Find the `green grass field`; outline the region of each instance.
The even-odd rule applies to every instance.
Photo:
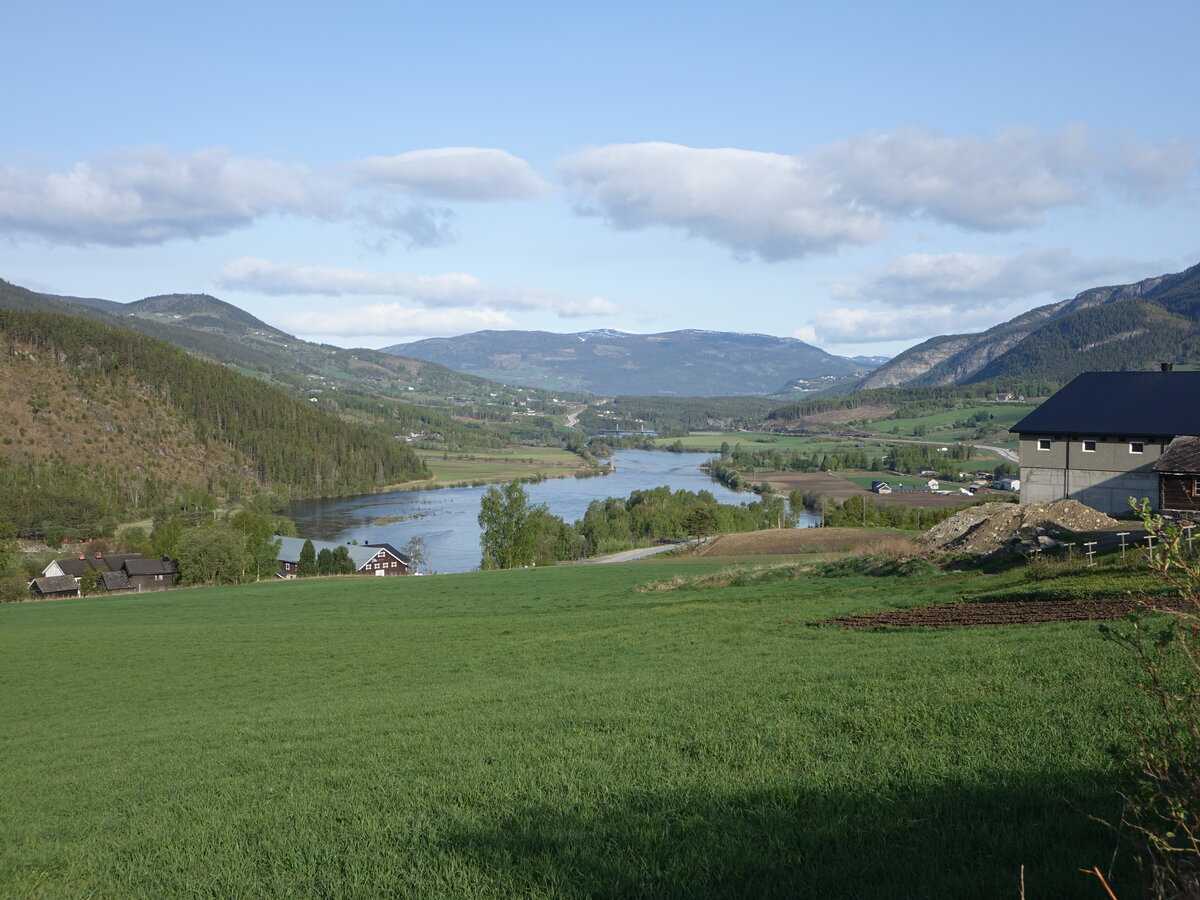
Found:
[[[407,898],[584,897],[1018,897],[1021,865],[1029,898],[1102,897],[1080,868],[1108,867],[1115,839],[1087,816],[1119,816],[1110,746],[1124,743],[1121,707],[1133,701],[1129,663],[1088,624],[862,633],[809,624],[831,616],[942,601],[1002,587],[1016,576],[816,577],[748,586],[642,593],[634,587],[671,576],[680,566],[659,562],[398,579],[343,578],[0,607],[0,784],[5,826],[0,852],[0,897],[403,897]],[[1132,872],[1117,865],[1119,896],[1136,895]]]
[[[433,479],[406,483],[396,487],[401,490],[415,490],[466,483],[497,483],[536,476],[540,478],[569,476],[584,466],[583,460],[576,454],[556,448],[517,447],[498,450],[483,450],[471,453],[446,453],[434,451],[416,451],[433,474]]]
[[[930,439],[936,439],[940,435],[952,435],[946,439],[969,440],[969,434],[974,432],[974,428],[964,429],[953,429],[953,422],[965,421],[977,413],[987,413],[995,416],[988,426],[1004,431],[1033,410],[1035,406],[1004,403],[982,405],[938,412],[921,417],[904,419],[881,419],[861,426],[862,430],[884,436],[896,427],[900,436],[912,436],[917,425],[923,425],[927,428]]]

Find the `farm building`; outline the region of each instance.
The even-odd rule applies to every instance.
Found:
[[[41,599],[55,599],[80,596],[80,589],[75,579],[67,575],[58,575],[48,576],[44,575],[34,579],[30,585],[31,590],[35,596]]]
[[[1147,498],[1157,510],[1161,503],[1158,462],[1176,437],[1200,434],[1200,372],[1174,372],[1166,364],[1160,372],[1091,372],[1078,376],[1010,429],[1019,435],[1021,503],[1071,498],[1110,515],[1129,512],[1129,498]]]
[[[383,576],[411,574],[411,560],[389,544],[342,544],[315,540],[311,543],[318,554],[324,549],[335,551],[340,547],[345,547],[356,569],[357,574]],[[278,555],[279,567],[277,577],[288,579],[297,577],[300,556],[306,538],[279,537],[280,549]]]
[[[148,559],[141,554],[108,554],[94,553],[90,555],[84,554],[53,560],[43,571],[43,577],[50,578],[70,577],[77,587],[88,572],[99,572],[97,590],[104,593],[123,593],[165,590],[173,587],[178,568],[176,562],[167,557]]]

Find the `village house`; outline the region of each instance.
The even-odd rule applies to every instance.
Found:
[[[368,543],[341,545],[337,543],[313,540],[312,544],[318,555],[323,548],[334,552],[340,545],[345,547],[356,569],[357,574],[383,576],[411,574],[411,562],[408,557],[387,543],[372,544]],[[278,537],[280,548],[278,555],[279,568],[276,577],[288,579],[297,577],[300,555],[306,538]]]
[[[1175,437],[1152,467],[1159,478],[1158,508],[1165,512],[1177,512],[1200,513],[1200,437],[1193,435]]]
[[[67,575],[43,576],[34,579],[29,586],[32,593],[39,599],[56,599],[81,596],[79,586],[75,579]]]
[[[165,590],[173,588],[178,569],[177,563],[167,557],[148,559],[139,553],[129,554],[108,554],[94,553],[90,555],[84,554],[53,560],[43,571],[43,578],[59,579],[70,577],[78,589],[88,571],[100,573],[95,589],[103,593],[129,593]],[[40,590],[36,583],[38,579],[30,587],[36,592]]]
[[[1153,508],[1161,509],[1160,475],[1187,477],[1185,472],[1162,472],[1157,464],[1176,438],[1200,434],[1200,372],[1174,372],[1168,363],[1159,372],[1094,372],[1081,374],[1010,429],[1019,436],[1021,503],[1071,498],[1110,515],[1130,512],[1129,498],[1149,500]],[[1181,469],[1167,457],[1167,468]],[[1186,455],[1181,451],[1175,458],[1181,461]]]

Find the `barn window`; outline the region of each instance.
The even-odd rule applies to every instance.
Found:
[[[1191,495],[1193,498],[1200,497],[1200,480],[1193,479],[1191,486]]]
[[[1051,448],[1051,440],[1047,438],[1038,439],[1037,444],[1037,449],[1040,451],[1049,451]]]
[[[1136,441],[1131,441],[1129,444],[1129,452],[1132,454],[1140,454],[1144,453],[1144,442]]]
[[[1096,440],[1084,440],[1082,443],[1082,448],[1083,452],[1096,452]]]

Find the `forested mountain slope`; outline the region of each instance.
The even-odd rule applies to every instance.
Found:
[[[374,429],[347,423],[261,381],[191,355],[163,341],[97,321],[55,313],[0,308],[0,413],[4,423],[0,457],[0,506],[25,534],[37,535],[44,522],[93,524],[102,518],[140,513],[199,488],[230,499],[266,485],[285,485],[293,496],[325,496],[367,491],[428,474],[408,446]],[[61,510],[72,505],[83,512],[64,517]]]
[[[1163,361],[1200,363],[1200,264],[1182,272],[1148,279],[1134,284],[1093,288],[1067,300],[1044,306],[977,334],[938,336],[905,351],[867,377],[859,387],[874,388],[901,385],[941,385],[971,383],[997,377],[1013,376],[1066,381],[1084,371],[1150,368]]]
[[[785,392],[785,385],[797,379],[837,379],[870,371],[871,363],[834,356],[799,340],[766,335],[690,330],[645,335],[603,330],[569,334],[532,331],[483,331],[451,338],[434,338],[385,348],[387,352],[433,361],[459,371],[515,385],[524,385],[553,390],[586,391],[598,395],[708,397],[740,395],[765,396]]]
[[[257,375],[298,397],[320,396],[320,406],[356,422],[385,426],[392,432],[419,432],[448,449],[501,446],[514,440],[513,431],[528,430],[533,423],[523,414],[529,409],[554,412],[549,396],[458,373],[438,364],[363,348],[347,349],[300,340],[215,297],[193,294],[168,294],[128,303],[91,298],[65,297],[38,293],[0,280],[0,308],[33,310],[82,316],[159,338],[205,358]],[[495,426],[512,426],[498,431]]]

